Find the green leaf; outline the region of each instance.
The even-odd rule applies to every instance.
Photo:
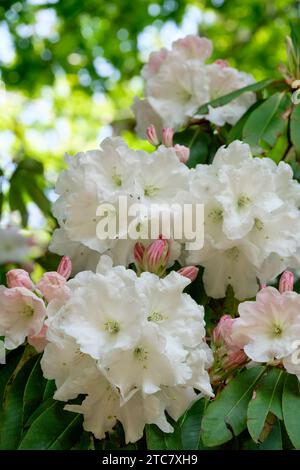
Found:
[[[25,450],[70,449],[78,439],[78,435],[82,427],[82,416],[64,410],[65,403],[54,401],[51,405],[44,410],[33,422],[28,430],[25,434],[19,446],[19,449]]]
[[[29,157],[28,157],[26,158],[25,158],[19,163],[18,168],[19,170],[23,170],[37,174],[43,174],[43,165],[41,162]]]
[[[23,401],[24,389],[29,376],[37,357],[33,357],[27,361],[20,370],[6,394],[5,401],[3,405],[3,409],[1,410],[0,423],[0,450],[12,450],[16,449],[21,438],[23,423]]]
[[[0,371],[0,407],[2,407],[6,392],[7,386],[12,378],[16,368],[20,361],[24,352],[24,347],[20,347],[13,351],[9,352],[6,359],[7,363],[1,366]]]
[[[195,114],[199,114],[203,115],[208,113],[208,106],[217,107],[222,106],[232,101],[237,98],[244,93],[249,92],[257,92],[262,90],[275,83],[277,81],[273,79],[266,79],[247,86],[234,91],[228,94],[218,98],[206,103],[199,108]]]
[[[296,376],[291,374],[287,374],[285,382],[283,392],[282,408],[283,412],[283,418],[286,430],[289,437],[292,443],[296,449],[300,450],[300,384]]]
[[[166,444],[165,437],[166,434],[164,433],[155,425],[146,424],[145,429],[146,441],[148,450],[166,450],[168,449]]]
[[[227,143],[228,144],[235,140],[242,140],[242,136],[243,128],[247,120],[254,110],[262,103],[263,103],[263,100],[257,100],[247,111],[231,129],[228,134],[226,139]]]
[[[275,368],[271,368],[259,382],[258,387],[253,395],[248,407],[247,416],[247,426],[250,434],[254,441],[258,442],[264,427],[265,422],[270,411],[274,400],[281,401],[281,397],[282,389],[280,388],[280,384],[284,376],[283,370]]]
[[[45,388],[43,397],[43,401],[53,397],[54,394],[56,390],[55,380],[48,380],[46,385]]]
[[[10,181],[10,187],[8,195],[8,200],[11,211],[15,211],[16,210],[20,212],[23,227],[27,226],[28,218],[28,213],[26,205],[24,201],[23,186],[24,179],[18,174],[13,175]]]
[[[291,37],[296,55],[296,61],[299,68],[300,62],[300,19],[290,20],[291,33]]]
[[[33,178],[27,178],[25,182],[25,185],[27,192],[30,196],[32,200],[40,209],[45,215],[49,215],[50,213],[51,206],[49,201],[42,190],[38,185],[37,181]]]
[[[42,371],[40,365],[40,356],[37,356],[36,361],[32,370],[30,374],[24,391],[23,406],[23,423],[26,423],[30,416],[40,404],[43,400],[44,391],[47,383],[47,381],[43,376]]]
[[[27,422],[23,426],[25,430],[28,429],[37,418],[39,416],[54,403],[55,403],[55,400],[51,398],[47,398],[49,399],[44,400],[40,406],[35,410],[29,418]]]
[[[272,147],[276,144],[277,139],[282,135],[287,132],[288,120],[284,115],[291,103],[289,96],[285,93],[276,93],[265,101],[257,108],[254,111],[249,117],[243,129],[243,140],[249,144],[255,150],[259,147],[264,146],[265,143]]]
[[[256,384],[262,376],[265,370],[264,366],[259,366],[244,371],[232,380],[217,397],[206,409],[202,422],[202,430],[201,437],[204,445],[210,447],[220,445],[230,440],[234,436],[238,435],[247,427],[247,407],[252,395],[253,390]]]
[[[206,404],[206,400],[203,398],[196,401],[192,406],[185,414],[182,419],[181,427],[181,431],[182,449],[187,450],[195,450],[203,448],[203,445],[201,441],[201,423]]]
[[[272,159],[277,164],[284,158],[287,151],[289,147],[289,143],[287,133],[284,133],[278,137],[277,141],[274,146],[268,153],[268,158]]]
[[[294,107],[294,108],[291,115],[290,122],[290,137],[291,141],[295,148],[298,155],[300,156],[300,106],[299,104]]]

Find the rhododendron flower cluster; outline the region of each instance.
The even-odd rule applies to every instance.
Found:
[[[288,164],[281,162],[277,165],[269,158],[253,158],[249,146],[239,141],[234,141],[227,147],[221,147],[217,152],[211,165],[199,165],[191,172],[190,183],[191,192],[196,201],[204,203],[205,217],[205,244],[203,250],[190,252],[187,257],[188,264],[200,264],[205,268],[203,279],[207,295],[217,298],[225,297],[227,286],[231,285],[238,300],[252,297],[258,290],[258,279],[263,282],[273,279],[291,264],[297,263],[296,257],[300,247],[300,186],[293,178],[293,172]]]
[[[28,273],[22,269],[13,269],[7,273],[7,287],[0,285],[0,336],[4,336],[4,345],[6,349],[12,350],[23,344],[26,339],[39,352],[43,351],[46,344],[46,333],[47,329],[45,323],[47,314],[46,309],[47,303],[54,299],[67,299],[69,294],[69,290],[66,283],[71,271],[71,261],[65,256],[59,266],[57,272],[51,272],[45,273],[37,285],[34,285]]]
[[[118,419],[123,425],[127,441],[135,441],[141,437],[146,423],[154,423],[165,432],[172,432],[172,427],[166,419],[165,410],[175,421],[198,397],[194,389],[212,397],[212,391],[207,370],[211,364],[212,354],[205,342],[204,311],[189,295],[181,292],[190,283],[189,279],[173,271],[162,279],[151,273],[142,273],[139,278],[135,272],[121,266],[113,267],[109,257],[103,255],[96,273],[82,272],[67,283],[71,293],[68,300],[56,299],[48,305],[47,336],[49,343],[46,347],[42,360],[42,366],[45,377],[56,380],[57,389],[54,396],[58,400],[67,401],[81,394],[87,394],[81,405],[67,405],[66,409],[82,413],[84,417],[84,427],[100,439],[113,428]]]
[[[229,66],[226,61],[218,60],[213,63],[205,63],[212,53],[212,42],[207,39],[191,35],[173,42],[171,50],[164,49],[151,53],[149,60],[142,71],[142,75],[146,82],[145,91],[145,99],[140,100],[136,97],[133,107],[137,122],[137,133],[145,138],[147,126],[154,123],[161,132],[163,127],[168,126],[178,129],[187,123],[192,117],[204,118],[219,126],[226,124],[235,124],[239,119],[256,100],[254,93],[250,92],[245,93],[228,104],[214,108],[209,105],[207,114],[198,115],[197,111],[200,106],[210,101],[253,83],[255,79],[250,75],[239,71]]]
[[[174,148],[161,146],[153,153],[131,150],[121,138],[108,138],[102,142],[101,149],[78,154],[74,157],[67,157],[68,168],[60,175],[56,188],[59,196],[53,207],[54,213],[61,227],[55,233],[50,247],[54,252],[71,257],[74,271],[89,269],[94,270],[101,254],[107,254],[111,256],[116,264],[127,265],[134,261],[134,247],[136,240],[128,239],[120,239],[122,234],[117,234],[114,239],[100,239],[97,235],[97,226],[101,218],[97,214],[97,208],[102,204],[107,203],[113,205],[117,214],[119,209],[118,202],[120,196],[126,197],[128,207],[137,202],[146,208],[153,204],[166,204],[170,206],[174,203],[182,204],[188,198],[189,172],[188,168],[180,162]],[[147,214],[141,212],[137,225],[142,234],[143,227],[148,221]],[[170,259],[172,263],[180,254],[179,245],[174,243],[171,249]]]

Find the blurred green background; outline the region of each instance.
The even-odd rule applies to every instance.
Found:
[[[130,108],[134,95],[142,95],[143,84],[139,73],[150,52],[163,46],[170,46],[172,41],[188,34],[199,34],[210,38],[214,44],[214,58],[227,59],[230,64],[253,74],[257,80],[276,75],[279,63],[285,61],[285,37],[289,32],[289,19],[300,15],[300,2],[293,0],[159,0],[155,1],[139,0],[32,0],[16,1],[0,0],[0,210],[2,214],[0,225],[17,224],[34,232],[35,239],[45,246],[55,223],[51,218],[50,203],[54,198],[53,188],[58,171],[63,167],[63,155],[97,147],[102,138],[119,133],[134,147],[146,147],[147,143],[139,141],[133,134],[134,122]],[[0,252],[8,248],[0,240]]]

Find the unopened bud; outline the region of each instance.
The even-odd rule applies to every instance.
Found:
[[[69,257],[65,256],[61,259],[61,260],[58,267],[57,272],[67,280],[68,280],[71,274],[72,270],[72,263]]]
[[[168,128],[163,128],[162,133],[162,143],[167,147],[172,147],[173,145],[173,140],[174,130],[171,128],[166,127]]]
[[[155,126],[151,124],[147,129],[146,132],[147,138],[150,144],[154,145],[152,146],[157,146],[159,145],[159,141],[156,130]]]
[[[288,291],[293,291],[294,281],[294,275],[293,273],[289,271],[285,271],[281,276],[280,278],[279,285],[279,289],[280,293],[282,293]]]
[[[199,270],[197,267],[193,266],[186,266],[188,267],[184,267],[178,270],[178,273],[187,278],[188,278],[193,282],[197,277]]]
[[[176,153],[179,159],[182,163],[186,163],[188,161],[190,154],[190,149],[187,147],[182,145],[176,144],[174,147]]]
[[[31,290],[35,287],[29,275],[25,270],[21,269],[14,269],[7,272],[6,276],[7,282],[7,286],[10,288],[19,287],[23,287],[28,289]]]
[[[134,258],[137,263],[142,264],[143,262],[143,257],[145,252],[145,248],[143,244],[139,242],[137,242],[134,247]]]

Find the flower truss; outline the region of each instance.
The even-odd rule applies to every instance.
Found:
[[[43,374],[49,379],[55,379],[57,388],[54,397],[59,400],[67,401],[81,394],[87,395],[81,405],[68,405],[66,409],[82,413],[84,417],[84,427],[100,439],[104,438],[106,432],[112,430],[118,419],[123,425],[127,441],[134,442],[142,437],[145,423],[154,423],[165,432],[171,432],[172,428],[166,419],[165,411],[176,420],[197,397],[194,389],[212,397],[212,391],[207,369],[212,359],[211,351],[205,342],[204,311],[190,296],[181,292],[191,280],[173,271],[163,279],[151,273],[144,273],[139,277],[132,271],[120,266],[113,268],[110,258],[103,256],[96,273],[83,272],[67,283],[70,293],[68,301],[57,299],[48,304],[47,336],[49,343],[46,347],[42,361]]]

